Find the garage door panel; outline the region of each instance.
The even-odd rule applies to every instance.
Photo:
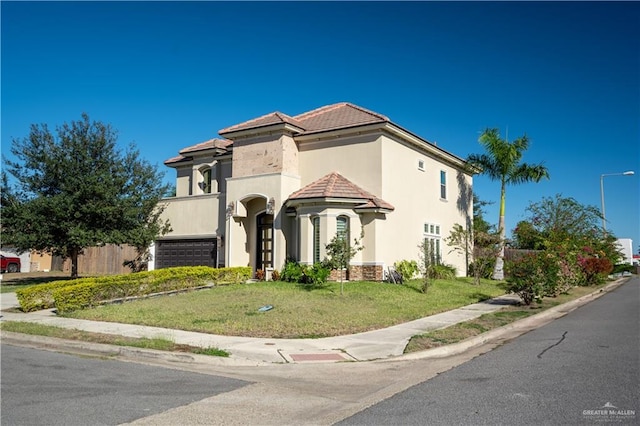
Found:
[[[208,266],[215,267],[217,264],[216,253],[217,255],[216,239],[198,239],[194,240],[160,240],[156,242],[156,268],[160,269],[175,266]]]

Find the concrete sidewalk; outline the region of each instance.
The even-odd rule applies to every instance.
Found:
[[[258,365],[268,363],[284,363],[362,361],[383,359],[402,355],[407,344],[412,336],[443,328],[478,317],[486,313],[497,311],[520,300],[517,295],[506,295],[384,329],[349,335],[315,339],[276,339],[223,336],[204,333],[145,326],[63,318],[55,315],[52,309],[28,313],[7,312],[6,309],[19,306],[14,292],[0,295],[2,320],[31,322],[86,331],[132,337],[143,337],[150,338],[159,337],[169,339],[176,343],[206,348],[213,347],[228,351],[231,355],[229,359],[239,365]]]

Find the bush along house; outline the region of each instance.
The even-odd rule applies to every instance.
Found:
[[[293,116],[275,112],[222,129],[216,138],[182,149],[177,156],[166,161],[165,165],[177,170],[176,196],[164,200],[164,217],[170,220],[172,231],[156,241],[152,249],[152,269],[179,265],[250,266],[257,270],[280,270],[289,258],[309,265],[323,260],[326,255],[326,245],[338,233],[346,235],[351,243],[360,237],[363,248],[350,262],[349,279],[382,280],[385,271],[398,260],[419,260],[419,245],[426,239],[441,262],[455,267],[458,275],[466,275],[465,256],[451,251],[444,241],[454,224],[468,225],[472,218],[472,176],[467,170],[465,161],[392,122],[385,116],[349,103],[338,103]]]

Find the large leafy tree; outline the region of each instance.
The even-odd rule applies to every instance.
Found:
[[[541,164],[529,164],[521,162],[524,153],[529,147],[529,138],[525,135],[510,142],[501,138],[498,129],[491,128],[485,130],[479,139],[480,144],[484,147],[486,152],[482,154],[471,154],[467,160],[470,165],[480,169],[482,174],[487,175],[490,179],[499,181],[501,188],[498,229],[500,234],[500,251],[494,268],[493,279],[504,279],[504,244],[506,236],[505,227],[505,214],[506,186],[529,182],[538,182],[544,178],[550,178],[547,168]]]
[[[77,276],[78,256],[84,248],[109,244],[130,244],[137,247],[146,247],[159,235],[169,231],[169,224],[160,219],[163,208],[158,204],[169,188],[162,183],[162,174],[146,161],[139,158],[139,153],[132,145],[123,151],[116,144],[117,134],[110,125],[90,120],[88,114],[83,114],[81,119],[58,127],[55,135],[44,125],[32,125],[28,137],[13,140],[11,152],[16,159],[10,160],[3,158],[7,172],[14,177],[14,185],[10,186],[5,174],[2,180],[2,228],[3,244],[11,245],[20,251],[33,250],[72,259],[71,276]]]
[[[609,233],[603,235],[601,225],[602,214],[597,207],[584,205],[572,198],[556,194],[555,197],[543,197],[541,201],[535,203],[531,203],[527,209],[528,216],[526,221],[520,222],[514,233],[517,241],[535,241],[534,247],[518,247],[546,250],[578,251],[585,248],[607,258],[614,264],[620,261],[621,255],[616,244],[616,237]]]

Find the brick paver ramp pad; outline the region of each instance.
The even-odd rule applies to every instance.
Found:
[[[324,353],[322,354],[290,354],[291,359],[296,362],[313,361],[342,361],[347,360],[343,356],[337,353]]]

